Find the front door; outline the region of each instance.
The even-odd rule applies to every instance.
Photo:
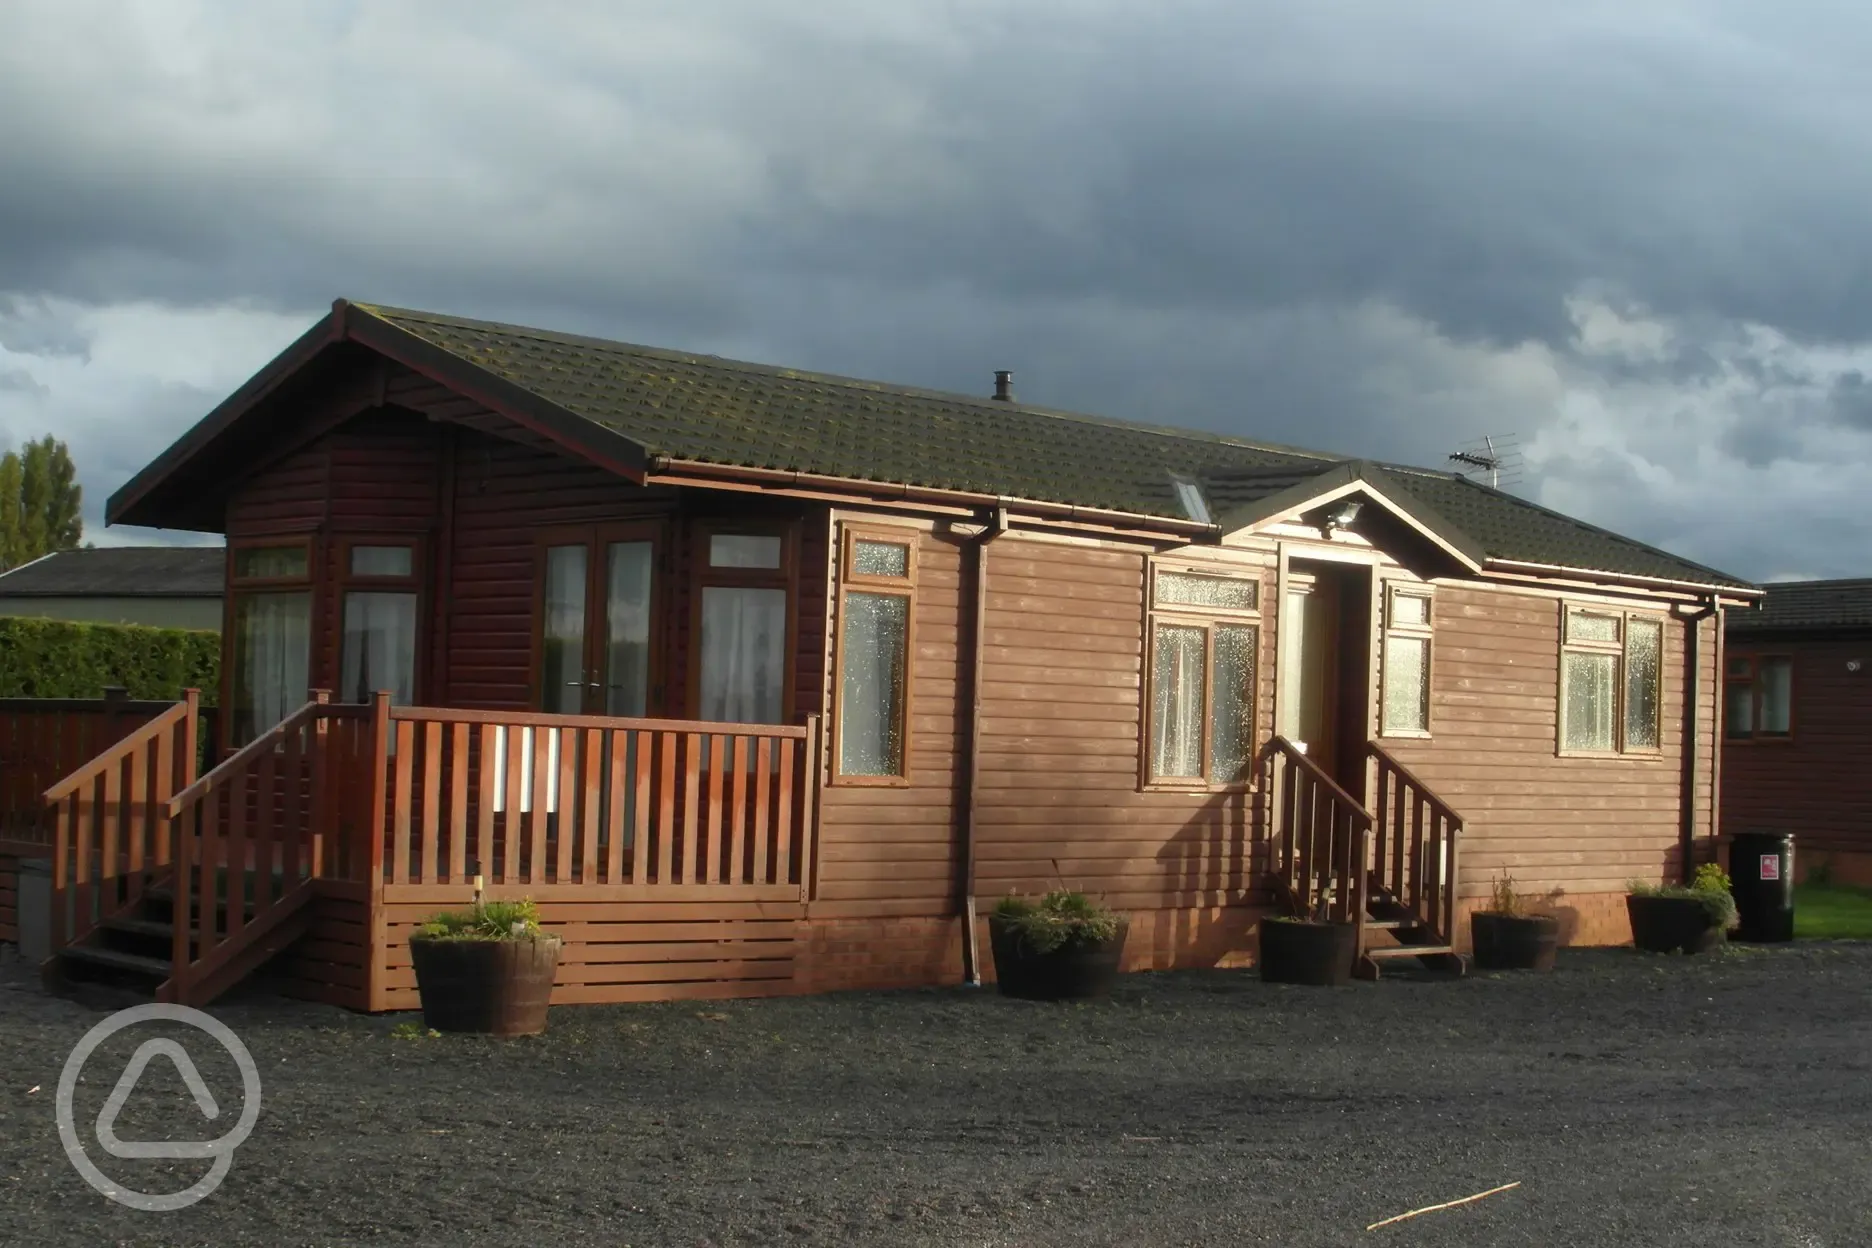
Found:
[[[653,647],[658,534],[655,525],[633,525],[557,534],[545,539],[542,562],[536,704],[545,712],[641,717],[660,702],[662,676]]]
[[[1366,566],[1295,560],[1289,567],[1279,626],[1278,670],[1280,719],[1277,730],[1295,744],[1348,791],[1357,794],[1363,790],[1364,745],[1368,735],[1370,570]]]

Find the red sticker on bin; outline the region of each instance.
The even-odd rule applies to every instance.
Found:
[[[1769,854],[1760,856],[1760,879],[1765,880],[1778,880],[1780,876],[1780,862],[1779,855]]]

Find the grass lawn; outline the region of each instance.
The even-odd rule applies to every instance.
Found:
[[[1843,939],[1872,939],[1872,890],[1829,885],[1808,884],[1795,887],[1795,933],[1798,938]]]

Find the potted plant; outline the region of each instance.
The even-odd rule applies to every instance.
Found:
[[[1476,964],[1481,969],[1551,971],[1555,964],[1559,935],[1559,923],[1557,917],[1529,912],[1525,898],[1516,890],[1512,878],[1504,874],[1495,881],[1489,908],[1472,912],[1470,921],[1473,953]]]
[[[990,939],[998,989],[1003,995],[1040,1000],[1081,999],[1105,996],[1115,979],[1128,930],[1128,919],[1082,894],[1061,888],[1034,900],[1008,895],[989,916]]]
[[[411,935],[410,946],[426,1027],[443,1032],[470,1032],[509,1036],[543,1032],[562,940],[540,928],[536,906],[531,900],[480,902],[469,911],[440,913],[420,925]]]
[[[1258,963],[1262,981],[1317,986],[1338,986],[1350,983],[1357,946],[1357,927],[1354,923],[1331,921],[1328,916],[1326,890],[1319,891],[1311,911],[1295,905],[1293,914],[1264,917],[1258,925]]]
[[[1704,951],[1721,942],[1737,917],[1728,875],[1715,863],[1700,865],[1690,886],[1652,885],[1634,881],[1629,885],[1628,910],[1635,948],[1648,951],[1696,953]]]

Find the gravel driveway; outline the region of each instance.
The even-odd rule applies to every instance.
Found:
[[[66,1053],[101,1012],[39,995],[8,950],[0,960],[0,1238],[11,1244],[807,1244],[1746,1245],[1872,1244],[1872,946],[1813,943],[1681,959],[1612,951],[1566,953],[1554,975],[1399,979],[1337,991],[1273,987],[1237,971],[1128,976],[1109,1003],[1049,1007],[962,989],[784,1000],[555,1010],[548,1036],[511,1042],[408,1036],[407,1017],[368,1018],[254,995],[216,1008],[257,1059],[265,1110],[220,1191],[189,1210],[165,1214],[128,1211],[97,1196],[70,1167],[55,1134],[53,1096]],[[218,1136],[239,1106],[235,1067],[197,1035],[188,1046],[228,1117],[207,1130],[172,1065],[158,1058],[118,1124],[122,1139]],[[207,1172],[207,1163],[102,1158],[91,1125],[142,1031],[100,1047],[77,1097],[82,1133],[113,1178],[152,1191],[177,1191]],[[1367,1234],[1379,1218],[1519,1180],[1520,1188]]]

